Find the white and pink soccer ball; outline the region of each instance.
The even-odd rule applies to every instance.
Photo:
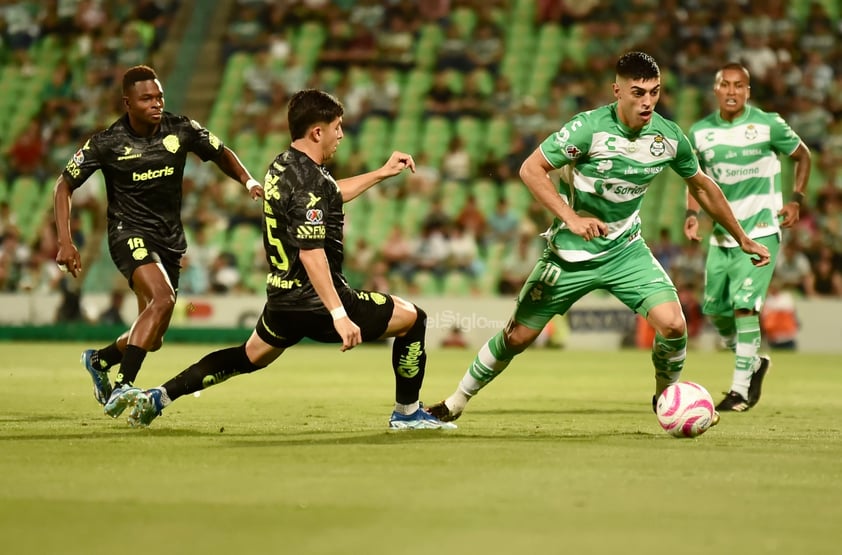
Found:
[[[715,412],[713,399],[707,390],[699,384],[687,381],[683,381],[671,385],[664,390],[657,400],[656,411],[659,423],[666,432],[676,437],[697,437],[709,429],[714,421]]]

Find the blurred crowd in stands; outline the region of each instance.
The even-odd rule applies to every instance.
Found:
[[[208,126],[238,152],[256,176],[287,145],[286,102],[293,91],[313,86],[335,93],[345,105],[345,138],[330,169],[340,178],[378,167],[392,148],[405,148],[415,155],[418,172],[376,188],[348,207],[346,252],[348,275],[355,287],[428,294],[516,294],[542,249],[540,234],[550,224],[549,213],[531,199],[516,176],[520,164],[543,138],[578,112],[610,102],[615,62],[620,53],[635,48],[652,54],[660,64],[665,85],[658,111],[685,127],[715,109],[711,92],[716,69],[726,61],[741,61],[752,71],[751,102],[782,115],[813,151],[813,176],[798,227],[786,232],[771,294],[842,297],[842,10],[835,1],[730,0],[231,0],[231,12],[220,55],[221,70],[240,79],[232,98],[218,98]],[[3,142],[2,164],[9,186],[21,175],[33,176],[48,196],[52,182],[81,140],[119,115],[119,77],[126,66],[146,62],[167,37],[168,21],[182,2],[154,0],[80,0],[31,2],[1,1],[4,65],[19,67],[21,76],[33,71],[32,45],[50,35],[63,53],[42,93],[42,110],[20,134]],[[262,291],[266,269],[259,232],[261,210],[207,165],[191,164],[186,173],[184,215],[190,244],[180,291],[189,294]],[[58,287],[62,277],[51,263],[56,248],[48,209],[42,226],[25,244],[15,231],[16,221],[33,216],[15,212],[13,190],[0,204],[0,290],[46,290]],[[687,242],[681,233],[683,208],[670,217],[643,224],[650,246],[693,304],[703,283],[705,245]],[[73,196],[78,242],[102,226],[102,183],[89,183]],[[785,197],[791,186],[791,166],[784,180]]]

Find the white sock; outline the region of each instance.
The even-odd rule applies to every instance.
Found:
[[[415,401],[414,403],[409,404],[405,404],[395,403],[395,412],[404,415],[410,415],[416,412],[420,407],[419,401]]]

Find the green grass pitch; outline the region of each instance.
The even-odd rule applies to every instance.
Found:
[[[653,375],[648,352],[528,351],[471,403],[454,431],[388,432],[386,427],[394,392],[389,349],[370,345],[342,354],[333,346],[302,346],[291,349],[269,368],[176,401],[148,430],[136,430],[103,416],[77,358],[85,344],[7,343],[0,345],[0,536],[4,554],[200,553],[205,554],[603,554],[714,553],[837,554],[842,538],[842,369],[838,355],[775,354],[761,404],[746,414],[724,414],[720,425],[695,440],[677,440],[661,431],[650,408]],[[431,404],[451,393],[475,351],[430,350],[422,399]],[[214,347],[171,344],[147,357],[138,385],[156,386]],[[730,354],[691,352],[683,378],[704,384],[716,398],[730,385]]]

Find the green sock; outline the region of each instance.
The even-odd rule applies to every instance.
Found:
[[[678,381],[686,359],[687,335],[678,338],[668,339],[656,333],[652,351],[652,360],[655,370],[656,389],[654,394],[660,395],[666,387]]]
[[[481,347],[473,362],[464,375],[456,391],[445,402],[452,412],[461,412],[469,399],[475,395],[484,387],[498,376],[518,353],[507,346],[504,339],[504,332],[500,331]]]
[[[716,329],[725,346],[733,352],[736,350],[737,338],[737,333],[734,315],[732,313],[727,315],[717,315],[711,316],[711,322]]]
[[[758,314],[736,318],[737,341],[736,348],[736,358],[731,390],[740,394],[744,399],[748,399],[748,391],[752,374],[752,369],[757,359],[761,338]]]

